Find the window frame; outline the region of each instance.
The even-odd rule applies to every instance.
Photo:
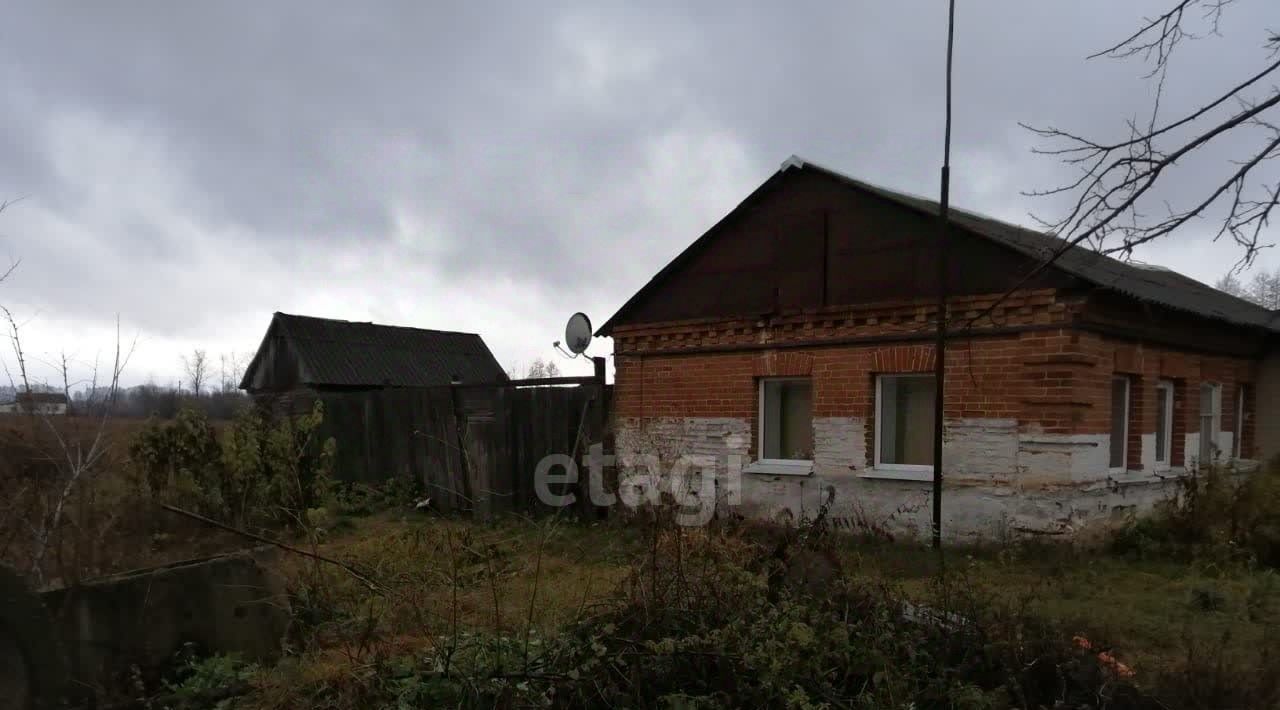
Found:
[[[1237,383],[1236,392],[1235,433],[1233,433],[1232,452],[1235,459],[1243,459],[1243,447],[1245,412],[1245,399],[1247,392],[1247,383]]]
[[[1121,381],[1125,384],[1124,393],[1124,410],[1121,420],[1122,424],[1121,441],[1121,460],[1119,467],[1111,465],[1110,448],[1108,452],[1108,472],[1113,473],[1122,473],[1128,470],[1129,459],[1128,455],[1130,426],[1130,418],[1132,410],[1132,380],[1129,376],[1116,374],[1111,379],[1112,387],[1117,381]],[[1109,431],[1109,435],[1114,437],[1115,431]],[[1112,399],[1110,389],[1108,399]],[[1110,413],[1114,416],[1114,410]]]
[[[1153,463],[1155,470],[1165,471],[1172,468],[1173,441],[1176,383],[1167,379],[1157,381],[1156,388],[1157,395],[1156,400],[1157,409],[1156,418],[1158,423],[1160,413],[1159,392],[1167,392],[1163,409],[1164,419],[1164,452],[1160,451],[1157,438],[1155,456]],[[1162,453],[1165,460],[1160,459]]]
[[[922,473],[933,473],[935,467],[931,464],[911,464],[885,463],[881,461],[881,444],[883,417],[882,412],[882,383],[884,378],[902,378],[933,379],[935,375],[924,373],[883,373],[875,375],[875,389],[873,405],[874,409],[874,451],[873,466],[874,470]],[[935,408],[936,404],[937,393],[935,388]]]
[[[805,382],[810,384],[811,404],[809,415],[809,426],[813,427],[812,402],[812,378],[800,376],[782,376],[780,377],[759,377],[757,384],[757,442],[755,463],[783,467],[797,467],[812,466],[813,459],[812,451],[809,459],[784,459],[768,458],[764,457],[765,445],[765,386],[767,382]]]
[[[1221,454],[1218,439],[1222,426],[1222,413],[1221,404],[1222,387],[1221,383],[1210,381],[1202,381],[1200,385],[1200,408],[1198,412],[1199,444],[1197,454],[1197,465],[1202,466],[1212,464],[1214,458],[1211,454],[1210,461],[1204,462],[1205,440],[1204,422],[1206,417],[1210,418],[1209,444],[1212,448],[1210,453]],[[1209,414],[1204,414],[1204,399],[1205,387],[1210,389],[1210,397]]]

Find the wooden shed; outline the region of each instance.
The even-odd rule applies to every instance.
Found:
[[[507,375],[479,335],[474,334],[294,315],[276,312],[258,350],[248,366],[240,386],[255,397],[292,398],[301,393],[348,392],[458,384],[486,384],[506,381]]]

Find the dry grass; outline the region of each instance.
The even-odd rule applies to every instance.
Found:
[[[352,562],[386,587],[374,593],[340,570],[319,568],[296,558],[285,561],[287,574],[312,620],[298,639],[300,654],[257,677],[254,703],[263,707],[301,707],[297,688],[325,688],[357,706],[361,673],[387,673],[384,663],[465,633],[495,631],[548,637],[616,595],[636,561],[650,553],[639,531],[630,527],[509,519],[488,525],[423,516],[382,516],[362,520],[320,546],[323,552]],[[999,550],[949,551],[946,564],[952,580],[1017,604],[1096,641],[1137,671],[1139,680],[1185,665],[1189,650],[1232,658],[1254,653],[1280,618],[1280,587],[1273,572],[1165,562],[1132,562],[1101,553],[1073,551],[1065,547],[1011,547]],[[847,572],[899,589],[909,598],[926,599],[933,590],[937,560],[930,550],[905,546],[885,546],[847,538],[836,545]]]
[[[1280,580],[1275,571],[1235,565],[1126,559],[1100,552],[1076,550],[1065,546],[1038,545],[951,551],[946,556],[948,571],[964,583],[1054,620],[1084,636],[1101,642],[1144,674],[1167,671],[1184,664],[1191,650],[1219,649],[1228,655],[1254,655],[1280,623]],[[845,561],[857,573],[898,584],[910,596],[923,597],[931,587],[938,563],[936,553],[926,548],[878,545],[845,547]]]
[[[106,452],[95,474],[81,481],[69,497],[60,526],[53,534],[43,569],[47,584],[56,585],[107,574],[207,556],[246,547],[244,539],[168,514],[155,507],[128,459],[128,443],[148,422],[140,419],[111,419],[105,424]],[[29,569],[33,545],[31,532],[62,487],[61,471],[50,459],[65,455],[57,439],[61,438],[73,451],[77,445],[87,450],[101,422],[89,417],[52,417],[49,422],[23,415],[0,415],[0,560],[24,572]]]
[[[295,611],[304,620],[291,636],[297,655],[258,675],[252,707],[308,707],[321,703],[339,707],[360,707],[372,674],[388,672],[385,664],[474,632],[528,633],[535,642],[583,615],[611,595],[626,576],[638,547],[634,531],[616,526],[584,526],[556,520],[533,521],[513,518],[486,525],[413,513],[380,515],[356,521],[354,529],[332,533],[315,550],[351,563],[380,587],[374,590],[344,571],[299,557],[281,559],[281,570],[294,596]]]
[[[340,569],[318,567],[306,559],[290,558],[284,571],[294,588],[310,593],[318,587],[332,605],[327,614],[344,619],[378,617],[378,633],[390,636],[434,633],[459,629],[508,631],[523,629],[531,622],[536,630],[550,632],[609,594],[624,577],[637,548],[633,531],[613,526],[583,526],[562,521],[530,521],[514,517],[489,525],[478,525],[461,520],[386,514],[358,521],[356,529],[335,534],[317,550],[350,562],[385,589],[373,591]]]

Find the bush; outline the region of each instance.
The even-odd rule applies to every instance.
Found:
[[[837,572],[819,590],[797,567],[811,568],[812,550],[793,549],[790,540],[778,546],[746,542],[736,535],[674,531],[661,536],[657,567],[650,562],[633,576],[626,598],[615,608],[571,628],[551,655],[555,674],[566,679],[550,692],[557,706],[588,707],[627,704],[662,707],[944,707],[949,708],[1084,707],[1101,700],[1113,707],[1156,707],[1125,679],[1128,670],[1072,643],[1066,631],[981,594],[968,580],[943,578],[927,606],[912,605],[899,590],[859,581]],[[802,535],[796,539],[820,550],[822,544]]]
[[[129,448],[131,460],[141,471],[152,497],[242,526],[267,524],[306,525],[309,512],[322,506],[329,495],[335,445],[332,438],[319,443],[316,433],[324,415],[319,401],[310,414],[272,421],[260,408],[244,408],[221,436],[200,412],[186,408],[171,421],[152,421],[135,437]]]
[[[1161,506],[1153,515],[1131,521],[1114,536],[1111,546],[1115,552],[1140,556],[1165,556],[1180,559],[1200,558],[1256,563],[1271,567],[1280,567],[1280,460],[1275,460],[1251,473],[1241,473],[1233,463],[1225,466],[1215,465],[1193,470],[1178,481],[1178,488],[1173,498]]]
[[[377,485],[358,482],[335,482],[332,488],[332,505],[336,514],[354,516],[368,515],[380,510],[409,508],[426,498],[426,491],[421,479],[411,476],[394,476]]]

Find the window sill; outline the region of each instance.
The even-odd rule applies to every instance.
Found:
[[[743,469],[743,473],[753,474],[799,476],[811,476],[813,472],[813,462],[809,460],[759,460],[746,465]]]
[[[904,469],[876,469],[872,468],[857,474],[857,478],[925,482],[932,482],[934,475],[932,470],[920,469],[916,470]]]
[[[1107,482],[1116,485],[1138,485],[1158,483],[1166,479],[1176,478],[1177,475],[1169,471],[1155,471],[1148,473],[1137,471],[1127,471],[1123,472],[1113,471],[1108,473]]]

